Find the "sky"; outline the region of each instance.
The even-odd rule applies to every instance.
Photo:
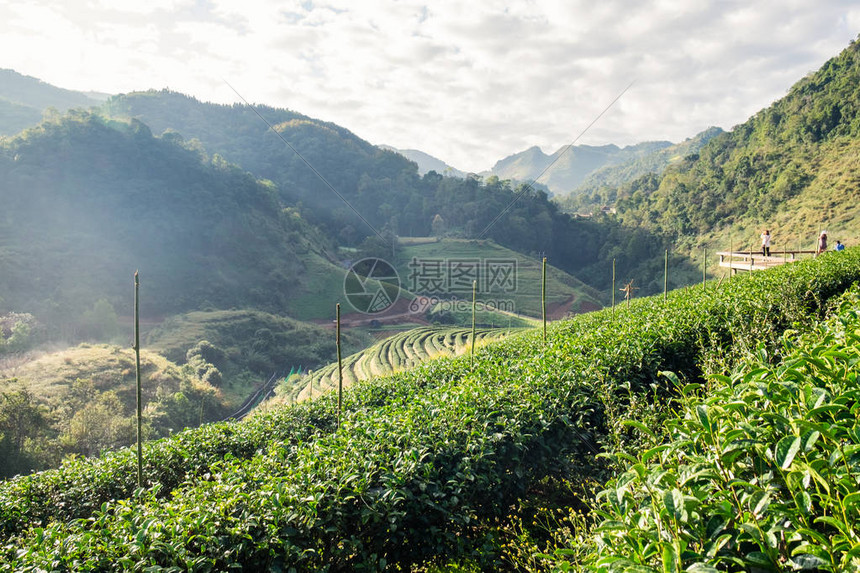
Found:
[[[304,0],[0,0],[0,66],[69,89],[110,93],[167,88],[217,103],[248,102],[281,107],[344,126],[371,143],[424,151],[463,171],[483,172],[500,159],[536,145],[549,154],[570,143],[621,146],[656,140],[681,141],[713,125],[729,130],[785,94],[791,85],[843,50],[860,32],[860,3],[855,0],[698,1],[630,0],[524,0],[520,1]]]

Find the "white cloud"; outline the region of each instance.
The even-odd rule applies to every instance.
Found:
[[[466,170],[483,170],[502,157],[536,144],[550,152],[570,142],[635,78],[635,85],[584,136],[580,143],[622,145],[650,139],[682,140],[712,124],[730,128],[784,94],[791,84],[842,50],[860,29],[860,10],[849,1],[801,2],[715,0],[694,2],[605,0],[601,2],[547,0],[491,1],[346,0],[294,1],[248,0],[162,0],[147,3],[82,0],[61,4],[40,0],[0,7],[0,65],[69,88],[117,92],[166,86],[215,102],[239,100],[221,78],[228,81],[249,101],[284,107],[346,126],[369,141],[423,150]]]

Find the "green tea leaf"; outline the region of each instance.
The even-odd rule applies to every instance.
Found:
[[[801,445],[801,441],[800,437],[792,436],[786,436],[777,443],[775,451],[775,460],[778,466],[783,470],[787,470],[791,464]]]
[[[671,517],[677,521],[682,522],[686,521],[687,517],[686,511],[684,507],[684,501],[683,494],[677,489],[673,489],[666,492],[663,499],[665,508]]]
[[[656,441],[656,436],[653,431],[642,423],[635,420],[623,420],[622,423],[623,426],[634,427],[638,429]]]
[[[663,544],[662,558],[663,562],[663,573],[679,573],[680,569],[680,557],[678,549],[676,545],[677,542]]]
[[[819,438],[821,434],[817,430],[812,430],[804,434],[801,439],[801,450],[805,453],[810,452],[815,444]]]

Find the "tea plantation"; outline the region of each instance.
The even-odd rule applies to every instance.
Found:
[[[242,423],[209,425],[145,445],[145,487],[136,489],[134,452],[125,449],[93,460],[73,459],[57,469],[0,484],[0,571],[172,570],[375,571],[479,562],[488,529],[559,467],[575,467],[579,475],[604,475],[609,454],[615,473],[584,519],[596,523],[581,547],[563,547],[543,557],[546,568],[648,571],[776,570],[792,566],[838,570],[857,553],[856,446],[854,368],[857,353],[838,346],[857,339],[850,304],[839,298],[860,276],[860,252],[847,251],[763,272],[633,302],[628,309],[593,313],[551,325],[547,342],[534,330],[481,347],[471,368],[468,357],[435,360],[409,371],[356,384],[345,394],[342,424],[336,428],[336,398],[330,396],[269,412]],[[784,338],[784,331],[813,329],[836,299],[842,301],[843,316],[819,327],[816,337]],[[649,404],[662,404],[661,412],[677,412],[682,417],[654,425]],[[763,359],[760,367],[748,367],[750,354]]]
[[[343,383],[348,386],[356,382],[390,374],[413,367],[429,359],[440,357],[454,357],[469,352],[471,344],[471,330],[466,328],[425,326],[409,330],[389,337],[361,351],[346,357],[342,361]],[[310,398],[337,388],[338,384],[338,366],[335,362],[299,379],[290,392],[284,394],[283,401]],[[523,329],[480,328],[475,331],[476,345],[482,345]]]

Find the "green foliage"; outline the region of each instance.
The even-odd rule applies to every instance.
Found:
[[[107,299],[99,299],[90,310],[84,312],[80,321],[80,326],[82,330],[81,337],[88,340],[99,341],[111,341],[117,337],[119,333],[119,327],[117,314],[112,304]]]
[[[33,315],[26,313],[9,313],[5,315],[0,315],[0,355],[23,352],[27,350],[39,340],[39,334],[40,326]]]
[[[0,477],[10,477],[27,471],[35,464],[39,464],[38,452],[43,446],[44,433],[49,423],[45,408],[35,400],[30,392],[25,389],[0,393],[0,458],[3,462],[0,472]]]
[[[273,310],[288,307],[291,295],[303,293],[299,276],[305,264],[297,252],[308,249],[301,234],[308,225],[290,213],[283,212],[271,184],[259,182],[236,167],[202,158],[199,153],[170,138],[157,139],[139,122],[113,122],[81,111],[44,123],[0,144],[0,190],[6,218],[15,224],[0,223],[4,251],[0,252],[0,293],[7,308],[34,313],[57,333],[73,340],[90,337],[93,329],[102,337],[114,331],[109,305],[118,310],[128,297],[130,276],[140,268],[144,315],[156,316],[209,306],[223,307],[248,306]]]
[[[673,293],[665,303],[661,298],[635,300],[629,311],[599,312],[552,325],[546,345],[535,331],[481,348],[471,369],[464,359],[437,360],[395,376],[358,384],[345,394],[342,426],[335,432],[336,399],[330,397],[260,415],[246,423],[211,425],[147,445],[146,488],[135,493],[130,479],[134,453],[126,449],[97,460],[67,463],[59,470],[9,481],[0,488],[0,513],[7,537],[3,557],[6,570],[23,568],[180,566],[191,570],[245,568],[315,570],[378,569],[424,563],[438,555],[467,555],[482,538],[474,527],[500,517],[563,458],[575,459],[587,472],[599,450],[637,442],[634,430],[620,423],[638,412],[627,408],[645,395],[665,400],[675,389],[659,373],[671,369],[683,382],[704,382],[700,363],[713,349],[720,349],[719,361],[731,364],[760,346],[775,350],[782,332],[793,324],[803,324],[823,311],[824,304],[860,278],[860,255],[849,252],[733,279],[718,288]],[[692,514],[685,497],[673,493],[662,502],[678,525]],[[794,446],[788,441],[775,454],[787,468]],[[750,512],[759,516],[762,497],[751,501]]]
[[[28,359],[18,358],[9,361],[9,370],[0,369],[0,395],[26,397],[31,411],[41,412],[40,422],[32,424],[25,440],[15,442],[15,448],[6,444],[3,469],[5,477],[58,466],[62,457],[68,455],[94,456],[105,450],[131,445],[137,437],[134,416],[136,406],[135,361],[131,350],[107,345],[82,345],[77,347]],[[244,395],[233,403],[212,385],[213,377],[203,380],[188,368],[182,368],[145,349],[141,358],[145,413],[144,437],[155,438],[206,422],[222,419],[237,407]],[[15,378],[6,379],[6,372],[15,372]],[[29,411],[21,405],[21,412]]]
[[[684,386],[670,373],[681,391],[681,410],[666,423],[667,441],[652,442],[620,463],[627,468],[600,494],[602,522],[595,528],[599,549],[592,563],[597,571],[623,571],[635,566],[667,570],[786,570],[847,571],[860,566],[855,548],[860,524],[858,520],[857,457],[860,447],[857,423],[857,365],[860,361],[860,292],[856,288],[841,303],[836,316],[807,334],[788,333],[784,339],[782,360],[774,366],[763,348],[728,376],[712,376],[706,392],[694,385]]]
[[[146,344],[177,363],[187,363],[202,375],[213,369],[220,371],[223,379],[232,383],[247,379],[256,381],[277,371],[287,371],[291,368],[314,368],[330,363],[336,356],[334,337],[330,331],[322,327],[300,322],[290,318],[253,310],[231,310],[227,311],[199,311],[173,316],[165,321],[148,335]],[[367,345],[368,339],[359,333],[346,332],[343,341],[345,348],[354,351]]]

